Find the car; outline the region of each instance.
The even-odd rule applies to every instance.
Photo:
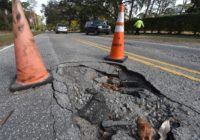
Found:
[[[66,25],[64,24],[58,23],[55,28],[55,32],[58,33],[68,33],[68,29]]]
[[[85,24],[85,32],[88,36],[89,33],[93,33],[97,35],[100,33],[104,33],[109,34],[111,31],[111,26],[108,25],[106,21],[102,21],[96,20],[98,21],[87,21]]]

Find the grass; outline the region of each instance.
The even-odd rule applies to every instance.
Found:
[[[161,35],[147,34],[143,34],[139,36],[131,35],[125,35],[125,38],[130,39],[134,39],[132,38],[139,40],[146,40],[154,42],[154,41],[159,42],[175,43],[200,43],[200,37],[191,36],[181,35]]]
[[[11,44],[13,43],[13,38],[14,40],[13,33],[11,32],[3,32],[5,33],[1,33],[0,36],[0,48]],[[33,32],[33,35],[36,35],[42,33],[40,32]]]
[[[0,37],[0,47],[1,47],[12,44],[13,40],[13,34],[11,33],[7,33],[5,34],[1,34]]]
[[[161,34],[163,35],[151,34],[142,34],[138,36],[138,35],[129,34],[125,34],[125,39],[129,40],[144,41],[160,43],[164,43],[177,44],[199,44],[200,42],[200,36],[184,35],[167,35]],[[113,35],[102,35],[105,37],[107,36],[108,37],[113,37]]]

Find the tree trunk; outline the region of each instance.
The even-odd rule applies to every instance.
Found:
[[[9,26],[9,22],[7,16],[5,15],[5,11],[4,11],[0,9],[0,13],[2,13],[3,20],[5,25],[5,29],[8,30]]]
[[[158,4],[157,13],[156,11],[156,15],[157,17],[160,10],[161,2],[161,0],[160,0]]]
[[[161,1],[160,9],[159,14],[162,15],[164,11],[165,6],[164,8],[164,2]]]
[[[119,4],[117,3],[113,4],[115,5],[114,10],[115,20],[117,20],[119,11]]]
[[[150,8],[149,12],[149,16],[152,12],[152,11],[154,4],[156,0],[153,0],[153,1]]]
[[[186,4],[187,4],[187,0],[184,0],[183,3],[182,9],[181,9],[180,13],[182,13],[184,8],[185,8]]]
[[[129,21],[132,17],[133,8],[135,0],[132,0],[131,3],[131,7],[129,13]]]
[[[151,3],[151,0],[148,0],[146,11],[145,10],[144,19],[146,17]]]

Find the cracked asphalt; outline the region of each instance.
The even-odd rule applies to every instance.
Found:
[[[35,39],[47,68],[52,72],[55,81],[51,84],[23,91],[12,93],[8,90],[9,85],[15,76],[15,69],[14,48],[12,47],[6,49],[0,52],[0,97],[0,118],[1,120],[7,116],[10,111],[14,111],[4,124],[0,125],[0,139],[4,140],[67,140],[92,139],[98,138],[97,134],[98,128],[96,125],[92,125],[77,114],[80,109],[91,99],[91,95],[82,96],[83,89],[68,89],[71,85],[73,88],[73,83],[81,83],[83,87],[89,86],[89,83],[85,82],[87,79],[80,80],[81,75],[75,77],[75,82],[71,76],[71,80],[67,81],[73,73],[69,72],[69,76],[58,76],[57,73],[65,74],[60,67],[69,67],[69,69],[79,64],[83,64],[87,63],[87,66],[94,68],[98,70],[105,69],[103,71],[110,70],[113,74],[112,67],[108,67],[96,62],[102,61],[103,58],[108,55],[108,52],[102,50],[77,41],[79,39],[90,41],[110,47],[111,43],[111,38],[107,38],[95,36],[86,36],[83,34],[63,34],[46,33],[38,35]],[[179,139],[184,140],[196,140],[200,139],[198,132],[200,126],[198,126],[200,118],[200,82],[194,81],[181,76],[176,75],[148,65],[141,64],[140,62],[128,59],[124,64],[129,69],[140,74],[165,97],[168,102],[178,108],[182,121],[185,124],[178,131],[174,132]],[[136,53],[140,55],[144,54],[145,57],[149,57],[160,60],[165,60],[169,63],[172,63],[184,67],[199,71],[200,56],[199,55],[200,48],[193,48],[187,47],[185,49],[180,46],[176,47],[164,45],[166,49],[162,50],[163,46],[159,44],[144,43],[127,40],[125,46],[127,51]],[[112,138],[112,140],[117,140],[119,136],[123,136],[127,139],[134,139],[134,137],[129,135],[120,129]],[[81,93],[81,96],[76,99],[69,95],[70,91],[74,91],[70,93]],[[97,74],[90,72],[86,77],[94,76]],[[194,75],[199,79],[199,74]],[[105,95],[108,99],[110,96]],[[81,100],[83,96],[85,100]],[[178,112],[174,112],[177,116]]]

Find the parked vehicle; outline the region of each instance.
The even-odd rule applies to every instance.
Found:
[[[106,21],[87,21],[85,25],[85,32],[88,36],[89,33],[93,33],[97,35],[100,33],[104,33],[109,34],[111,31],[111,26],[108,25]]]
[[[58,23],[55,28],[55,32],[58,33],[68,33],[68,29],[66,25],[64,24]]]

